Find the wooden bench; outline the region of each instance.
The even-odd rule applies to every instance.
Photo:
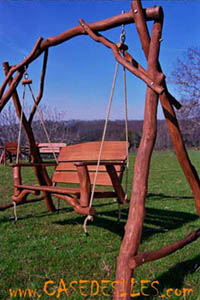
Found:
[[[10,164],[12,161],[13,157],[16,157],[17,153],[17,143],[15,142],[6,142],[4,145],[0,159],[0,163],[4,164],[4,165],[6,164],[6,160],[9,160]],[[19,154],[20,156],[20,153]]]
[[[6,164],[6,161],[10,161],[8,162],[11,163],[13,162],[13,158],[16,158],[17,156],[18,146],[17,142],[7,142],[4,144],[5,145],[1,147],[2,151],[0,158],[0,164]],[[30,157],[29,152],[29,147],[27,146],[20,146],[19,149],[19,157],[21,160],[22,156],[28,158]]]
[[[61,148],[66,146],[66,143],[38,143],[39,152],[42,154],[51,154],[56,153],[54,154],[59,154]]]
[[[89,204],[91,192],[91,187],[94,182],[95,173],[101,142],[90,142],[88,143],[79,144],[63,147],[60,152],[58,158],[58,164],[53,173],[51,180],[51,185],[44,186],[36,185],[23,185],[21,178],[21,167],[26,166],[37,166],[37,164],[17,164],[13,165],[14,183],[14,194],[11,199],[17,203],[26,201],[27,194],[40,194],[40,192],[47,192],[54,196],[64,200],[71,205],[77,213],[85,215],[89,214],[94,215],[94,209],[89,207]],[[127,156],[126,143],[127,142],[115,141],[104,142],[99,171],[97,178],[96,184],[99,188],[95,188],[94,198],[117,198],[120,203],[126,203],[125,194],[121,185],[123,173],[126,163]],[[52,163],[48,164],[44,162],[43,166],[52,165]],[[107,187],[112,187],[112,189],[107,189]],[[101,185],[105,188],[100,188]]]
[[[18,147],[17,142],[6,142],[4,145],[1,155],[0,159],[0,163],[5,165],[7,160],[8,160],[11,164],[13,160],[14,159],[12,158],[17,156],[17,149]],[[21,158],[21,155],[23,152],[20,146],[19,153],[19,158]]]

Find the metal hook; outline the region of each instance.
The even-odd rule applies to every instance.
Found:
[[[24,75],[24,79],[29,79],[29,76],[27,72],[25,72]]]

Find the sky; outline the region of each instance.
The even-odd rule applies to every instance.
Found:
[[[116,62],[112,54],[111,50],[100,44],[95,42],[88,36],[79,36],[48,50],[49,54],[44,94],[41,104],[53,110],[63,111],[65,120],[78,119],[87,120],[104,119],[110,95]],[[11,66],[17,64],[30,53],[38,37],[49,38],[79,24],[80,17],[89,23],[108,18],[130,10],[131,6],[131,0],[0,0],[0,62],[8,61]],[[164,23],[160,55],[160,62],[164,73],[167,77],[167,82],[175,65],[177,58],[182,58],[185,51],[190,47],[196,47],[200,45],[200,0],[162,0],[155,1],[143,0],[142,4],[144,8],[156,5],[164,7]],[[127,72],[128,108],[128,119],[143,119],[146,85],[139,79],[134,77],[131,73]],[[126,43],[132,56],[146,68],[146,63],[134,24],[125,25],[126,35]],[[117,80],[110,119],[124,119],[123,78],[123,70],[120,66]],[[42,56],[29,66],[28,71],[29,76],[33,81],[32,87],[36,96],[38,92],[42,62]],[[104,36],[117,43],[120,39],[121,27],[103,32]],[[177,89],[169,83],[168,85],[169,91],[179,99],[179,94]],[[31,107],[32,101],[27,92],[26,105]],[[0,84],[2,84],[4,77],[3,69],[0,69]],[[161,109],[159,106],[158,118],[163,118]],[[22,89],[19,85],[18,92],[22,98]],[[152,21],[148,24],[151,33]]]

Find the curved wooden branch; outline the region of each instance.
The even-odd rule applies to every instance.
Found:
[[[40,198],[35,198],[28,200],[20,202],[16,202],[17,207],[19,205],[21,205],[26,204],[34,202],[36,202],[40,201],[44,199],[44,197],[38,197]],[[0,207],[0,211],[3,211],[9,208],[12,208],[13,207],[13,203],[11,202],[6,204],[5,204],[1,206]]]
[[[130,204],[128,217],[125,229],[125,233],[121,245],[117,263],[116,280],[122,282],[123,279],[125,284],[119,284],[117,290],[115,290],[113,297],[114,300],[130,300],[131,278],[133,275],[133,269],[129,267],[130,258],[137,255],[141,240],[143,226],[143,222],[145,214],[145,207],[146,195],[148,188],[148,181],[150,162],[152,153],[156,138],[157,128],[157,115],[158,95],[152,89],[147,88],[145,103],[145,107],[143,129],[142,138],[137,152],[134,169],[133,185]],[[154,23],[152,31],[152,38],[148,47],[149,52],[147,69],[150,76],[156,80],[157,72],[159,48],[159,37],[156,32],[158,28],[156,23]],[[137,21],[143,24],[142,20],[143,16],[137,11],[139,17]],[[149,35],[147,27],[145,29],[142,25],[142,29],[147,30],[146,35]],[[162,29],[162,23],[160,23],[160,32]],[[135,0],[134,2],[140,3],[140,0]],[[143,39],[143,35],[141,34],[140,38]]]
[[[34,46],[31,52],[30,53],[22,62],[15,66],[11,67],[3,82],[3,83],[0,89],[0,98],[1,98],[8,83],[8,82],[13,74],[18,70],[23,68],[27,65],[28,65],[31,60],[35,54],[40,45],[40,44],[43,39],[44,38],[39,37]],[[2,99],[1,100],[2,102]]]
[[[11,198],[13,201],[18,202],[25,202],[27,197],[30,194],[37,195],[41,194],[39,193],[41,192],[30,190],[23,189],[25,190],[21,190],[18,195],[12,195]]]
[[[125,228],[125,234],[120,249],[120,251],[117,263],[116,280],[123,280],[126,282],[123,286],[119,285],[118,289],[114,294],[114,300],[130,300],[130,284],[133,273],[135,267],[140,264],[143,259],[148,261],[148,259],[152,260],[169,254],[184,245],[188,243],[188,239],[191,243],[199,235],[199,231],[183,240],[175,243],[165,248],[152,253],[137,255],[141,239],[141,237],[145,212],[145,199],[148,186],[147,184],[148,180],[149,166],[154,143],[154,139],[156,134],[156,108],[158,99],[151,89],[147,89],[145,109],[146,114],[144,117],[143,133],[141,141],[137,154],[135,163],[133,189],[132,192],[128,218]],[[148,71],[152,77],[156,72],[161,70],[158,60],[159,48],[163,20],[162,18],[154,23],[151,40],[143,15],[140,0],[136,0],[132,2],[133,14],[137,11],[135,19],[136,25],[143,49],[148,62]],[[174,129],[170,128],[174,143],[178,144],[179,156],[182,152],[182,165],[187,163],[187,167],[191,170],[187,157],[184,157],[185,153],[185,149],[181,143],[181,136],[178,126]],[[165,91],[160,97],[168,106],[172,111],[173,109],[167,98],[167,94]],[[200,195],[200,191],[196,188],[196,195]],[[124,292],[122,297],[120,297],[120,292]],[[188,172],[193,179],[191,172]],[[138,261],[134,260],[137,256]],[[200,212],[200,204],[198,208]],[[174,121],[177,119],[174,116]],[[177,150],[177,145],[174,146]],[[172,125],[175,127],[176,123]],[[198,183],[196,180],[194,184]]]
[[[132,10],[129,11],[129,12],[115,16],[108,18],[104,20],[91,23],[89,23],[90,28],[94,31],[103,31],[117,27],[122,25],[123,24],[129,24],[134,23],[134,19],[132,15]],[[74,27],[56,36],[52,37],[50,37],[42,42],[41,47],[41,49],[48,47],[54,46],[64,42],[74,37],[85,33],[81,25],[78,26]],[[143,11],[146,21],[151,21],[157,19],[159,19],[160,7],[158,6],[154,6],[156,7],[148,8],[144,9]]]
[[[15,100],[13,100],[14,105],[15,107],[16,113],[19,119],[21,118],[21,111],[22,113],[22,122],[23,124],[25,123],[26,125],[27,121],[26,117],[24,113],[24,112],[22,112],[22,110],[21,104],[18,96],[15,89],[14,90],[12,93],[12,95],[14,95]],[[5,75],[7,75],[9,71],[11,68],[8,62],[3,62],[3,67]],[[11,85],[13,81],[12,75],[9,80],[9,85]]]
[[[71,196],[64,195],[53,193],[52,192],[52,196],[54,196],[64,200],[73,207],[74,211],[79,214],[84,215],[90,215],[94,216],[95,212],[95,209],[92,207],[86,206],[88,207],[82,207],[78,202],[76,196],[75,198],[69,197]]]
[[[137,255],[129,259],[129,266],[132,270],[133,269],[144,263],[162,258],[171,254],[184,247],[194,241],[200,237],[200,229],[199,229],[196,231],[191,233],[187,236],[184,238],[165,247],[158,250],[153,251],[149,252],[145,252]]]
[[[132,13],[136,26],[137,31],[139,35],[142,46],[146,59],[148,60],[149,51],[150,43],[151,40],[147,25],[145,21],[145,18],[143,12],[142,6],[140,1],[132,1],[131,5],[132,9]],[[160,17],[159,18],[160,20]]]
[[[32,129],[27,120],[25,116],[25,114],[23,114],[22,121],[23,126],[25,130],[28,140],[31,152],[31,158],[33,162],[41,162],[41,159],[39,151],[36,145],[35,140]],[[36,177],[37,177],[39,183],[42,184],[50,184],[50,182],[48,179],[47,171],[43,168],[37,167],[37,165],[34,169]],[[13,101],[19,119],[20,119],[21,113],[21,106],[16,88],[12,94]],[[51,199],[50,195],[44,192],[44,195],[47,207],[49,211],[55,211],[55,208]],[[5,75],[9,72],[9,64],[7,63],[3,63]],[[12,84],[12,75],[9,81],[9,84]]]
[[[9,98],[13,91],[11,87],[8,88],[8,92],[7,97],[2,98],[5,88],[9,80],[13,73],[21,67],[24,66],[34,60],[44,51],[49,47],[55,46],[64,42],[76,36],[86,34],[84,30],[81,25],[79,25],[68,30],[56,36],[47,38],[48,39],[44,40],[40,37],[37,41],[33,49],[27,58],[20,63],[21,64],[16,65],[10,74],[8,74],[2,85],[0,89],[0,113],[3,108],[9,99]],[[134,23],[134,20],[131,9],[129,12],[122,14],[100,21],[94,22],[89,24],[92,30],[97,31],[104,31],[109,29],[114,28],[123,24],[127,24]],[[144,9],[143,12],[146,20],[149,21],[159,19],[160,7],[156,6],[156,7]]]
[[[160,100],[166,120],[172,143],[176,153],[177,158],[181,167],[190,186],[194,196],[196,208],[198,214],[200,217],[200,180],[198,174],[195,169],[191,162],[186,149],[184,143],[174,109],[172,105],[173,103],[177,107],[179,107],[179,104],[173,96],[168,92],[167,87],[165,80],[163,80],[163,85],[165,88],[165,92],[160,95]],[[147,59],[149,58],[148,47],[147,48],[148,35],[147,31],[145,24],[144,18],[141,17],[140,13],[135,15],[133,14],[135,19],[136,24],[139,23],[139,26],[136,25],[141,42],[144,48],[145,55]],[[135,8],[136,9],[141,12],[141,5],[139,1],[132,1],[132,8],[134,13]],[[163,15],[162,9],[160,13],[162,23]],[[161,72],[162,70],[160,64],[158,62],[158,67]],[[145,36],[145,42],[143,40]]]
[[[0,104],[0,113],[1,111],[8,101],[16,89],[16,88],[21,80],[23,76],[24,70],[22,69],[20,69],[17,73],[12,81],[12,82],[2,98],[1,97]],[[9,81],[11,78],[12,77],[9,77]]]
[[[146,72],[146,75],[143,68],[143,71],[142,71],[136,67],[120,55],[120,51],[116,44],[115,44],[107,39],[103,36],[98,33],[98,34],[93,32],[89,26],[84,20],[80,19],[80,23],[91,38],[97,42],[101,43],[107,47],[112,49],[115,59],[132,73],[136,76],[143,80],[149,87],[157,93],[160,94],[164,91],[164,88],[150,78]]]
[[[148,59],[149,51],[150,37],[147,26],[145,21],[144,12],[142,8],[141,3],[138,1],[132,1],[131,8],[132,6],[132,12],[136,26],[138,34],[139,34],[142,45],[142,48],[145,54],[146,59]],[[165,80],[163,80],[163,84],[165,88],[166,92],[166,93],[171,104],[175,106],[178,110],[179,109],[183,106],[168,92]],[[159,7],[159,18],[157,18],[162,20],[163,23],[163,11],[161,7]],[[162,70],[160,65],[159,64],[159,69],[162,74]],[[140,17],[143,16],[142,18]]]
[[[44,87],[44,82],[46,71],[48,55],[48,48],[47,48],[44,53],[43,65],[42,70],[40,81],[40,88],[39,93],[33,106],[32,110],[30,114],[29,120],[29,124],[31,124],[35,113],[37,109],[37,107],[40,102],[43,95]]]

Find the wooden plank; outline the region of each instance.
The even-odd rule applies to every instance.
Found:
[[[61,147],[59,148],[64,147],[68,145],[65,143],[38,143],[38,147],[40,148],[41,147],[45,147],[52,148],[52,146],[55,147]]]
[[[62,148],[59,155],[58,160],[59,162],[64,161],[88,161],[86,160],[92,161],[92,160],[97,162],[99,153],[101,142],[87,142],[89,143],[78,144],[65,147]],[[127,142],[121,141],[105,141],[104,144],[102,153],[101,160],[116,160],[120,161],[121,160],[125,160],[127,156],[126,143]]]
[[[119,202],[123,203],[121,204],[126,204],[125,194],[121,185],[121,183],[113,165],[107,165],[106,168],[110,177],[110,178],[112,182],[112,184],[116,193],[118,197]]]
[[[73,187],[74,188],[70,187],[48,186],[30,185],[18,185],[14,186],[20,189],[23,189],[39,191],[44,191],[53,193],[64,194],[79,194],[80,190],[79,188]]]
[[[20,185],[16,186],[16,187],[23,190],[25,189],[29,190],[44,191],[50,192],[56,196],[58,196],[60,194],[73,194],[77,196],[79,199],[80,195],[80,189],[75,187],[63,187],[55,186],[57,187],[50,186],[24,185]],[[117,197],[116,193],[113,191],[109,191],[102,189],[95,189],[95,195],[94,193],[95,198],[113,198]],[[25,200],[28,201],[30,200]]]
[[[52,182],[59,183],[73,183],[78,184],[80,183],[79,179],[78,174],[77,172],[54,172],[53,176],[52,177]],[[108,173],[106,173],[100,172],[102,173],[98,173],[96,184],[99,185],[112,186],[112,183]],[[95,173],[94,172],[89,174],[91,183],[93,184],[94,180]],[[118,174],[119,176],[119,173]]]
[[[41,154],[49,154],[55,152],[55,153],[59,153],[60,152],[60,148],[40,148],[39,151]]]
[[[50,153],[54,153],[52,152],[59,153],[61,148],[64,147],[66,147],[66,143],[39,143],[38,145],[39,151],[41,154]]]
[[[71,162],[60,162],[56,168],[56,171],[77,171],[77,166],[76,168],[75,163]],[[96,170],[96,165],[91,165],[93,166],[88,166],[89,173],[90,172],[95,172]],[[100,172],[104,171],[105,173],[106,171],[106,167],[104,166],[100,166],[99,169]],[[119,165],[114,165],[117,172],[120,172],[121,168],[121,166]]]

